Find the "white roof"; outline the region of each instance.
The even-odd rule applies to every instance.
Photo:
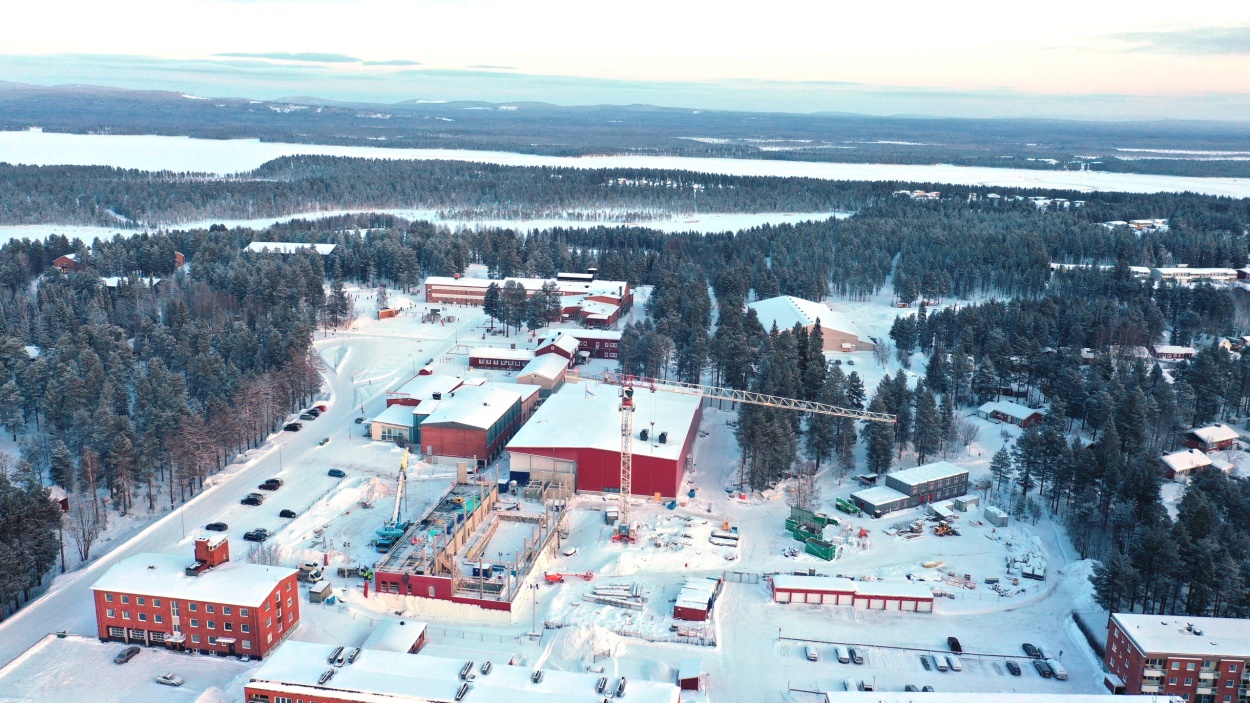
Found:
[[[613,304],[599,301],[589,300],[583,300],[580,304],[581,311],[586,314],[587,318],[596,319],[609,317],[620,309],[620,306]]]
[[[1163,463],[1176,472],[1186,472],[1212,465],[1212,460],[1204,453],[1196,449],[1189,449],[1175,452],[1162,456]]]
[[[522,369],[518,373],[517,378],[533,375],[550,380],[555,380],[568,369],[569,360],[557,354],[545,354],[534,358]]]
[[[502,289],[509,282],[514,282],[531,292],[540,290],[544,284],[554,283],[562,297],[573,296],[600,295],[620,297],[629,284],[624,281],[599,280],[591,281],[561,281],[554,279],[512,277],[504,279],[461,278],[434,276],[425,278],[425,284],[448,288],[484,290],[494,283]]]
[[[395,404],[388,407],[369,421],[372,423],[376,423],[402,426],[410,428],[414,426],[414,413],[417,409],[416,407],[399,404]]]
[[[548,337],[567,334],[577,339],[604,339],[616,341],[620,340],[622,333],[618,330],[590,329],[558,329],[549,331],[545,334]]]
[[[230,561],[202,573],[197,577],[185,575],[185,568],[194,563],[194,558],[175,555],[145,553],[126,558],[113,566],[92,586],[93,590],[129,593],[183,600],[219,603],[259,608],[280,580],[296,573],[294,569]]]
[[[856,583],[849,578],[805,575],[780,574],[772,577],[773,587],[777,589],[827,593],[853,593],[856,589]]]
[[[263,665],[252,674],[250,686],[304,699],[343,698],[371,703],[450,703],[463,683],[458,675],[468,660],[365,649],[355,662],[336,669],[333,677],[323,686],[316,684],[319,678],[330,666],[325,661],[335,646],[297,641],[288,641],[272,653]],[[474,665],[475,679],[462,703],[601,703],[603,696],[594,691],[601,674],[544,670],[540,683],[531,682],[532,668],[507,665],[506,660],[494,661],[489,675],[479,673],[485,658],[475,658]],[[677,703],[680,691],[675,684],[631,678],[627,683],[626,694],[631,703]]]
[[[779,296],[750,303],[748,307],[755,310],[760,321],[765,330],[770,330],[774,322],[780,331],[784,331],[791,328],[797,323],[804,327],[812,325],[819,319],[823,330],[836,330],[862,338],[856,326],[844,316],[831,310],[824,304],[790,296]]]
[[[362,645],[363,649],[403,653],[407,654],[418,643],[425,631],[427,624],[423,622],[388,618],[381,621],[372,631]]]
[[[677,597],[675,605],[681,607],[706,610],[715,593],[717,586],[717,580],[712,578],[703,578],[701,579],[690,579],[683,586]]]
[[[1009,401],[992,401],[984,404],[980,406],[979,411],[986,414],[997,411],[1002,414],[1016,419],[1022,421],[1026,420],[1036,414],[1043,414],[1043,411],[1030,408],[1026,406]]]
[[[562,333],[557,337],[553,338],[549,338],[539,346],[539,350],[551,346],[555,347],[564,351],[571,356],[580,348],[580,342],[570,334]]]
[[[477,386],[468,384],[455,391],[452,397],[445,396],[429,416],[422,424],[423,427],[444,424],[461,425],[483,430],[488,429],[515,405],[534,393],[539,392],[537,387],[514,384],[503,384],[490,383]]]
[[[505,359],[512,360],[527,360],[532,359],[535,355],[532,350],[516,349],[510,349],[491,347],[476,347],[469,352],[469,358]]]
[[[527,454],[527,449],[565,448],[592,448],[619,453],[621,442],[618,387],[601,383],[582,381],[563,385],[562,389],[552,394],[508,444],[509,451]],[[635,394],[633,454],[675,460],[681,456],[682,446],[699,410],[702,400],[698,397],[660,391],[654,393],[639,387]],[[654,422],[654,434],[644,443],[637,436],[642,429],[651,430]],[[662,432],[668,432],[667,442],[661,445],[655,436]]]
[[[1121,631],[1145,654],[1162,653],[1199,656],[1216,655],[1240,658],[1250,658],[1250,630],[1245,619],[1201,617],[1183,617],[1116,613],[1111,617],[1119,623]],[[1187,625],[1192,625],[1195,631],[1202,631],[1201,636],[1187,630]]]
[[[334,244],[291,243],[283,242],[252,242],[247,246],[247,251],[256,252],[265,252],[285,254],[296,253],[309,248],[313,249],[319,254],[324,256],[331,254],[337,245]]]
[[[876,486],[871,488],[866,489],[852,493],[852,497],[872,505],[877,506],[888,504],[907,499],[908,496],[892,488],[885,486]]]
[[[888,474],[887,476],[899,482],[912,486],[922,483],[967,474],[968,470],[946,461],[940,461]]]
[[[436,392],[444,394],[454,390],[463,383],[464,379],[437,374],[419,375],[398,388],[393,395],[423,400],[431,399]]]
[[[130,285],[140,285],[144,287],[151,287],[159,283],[163,279],[151,277],[125,277],[112,276],[108,277],[102,277],[102,281],[106,287],[117,288],[124,282]]]
[[[1153,349],[1156,355],[1161,354],[1185,354],[1192,355],[1196,354],[1196,349],[1187,346],[1169,345],[1155,345]]]
[[[933,599],[933,593],[930,588],[922,584],[909,581],[855,581],[856,594],[861,597],[900,597],[926,599]]]
[[[1203,442],[1208,444],[1238,439],[1239,435],[1236,430],[1226,425],[1220,424],[1214,424],[1207,426],[1189,430],[1189,433],[1193,435]]]
[[[902,692],[845,692],[825,692],[825,703],[1002,703],[1006,700],[1016,703],[1106,703],[1111,699],[1105,694],[1057,693],[1023,693],[1013,692],[1008,696],[1000,692],[928,692],[921,694]],[[1124,695],[1114,697],[1115,703],[1184,703],[1180,697],[1163,694],[1149,695]]]

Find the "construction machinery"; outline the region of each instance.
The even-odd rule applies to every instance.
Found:
[[[724,400],[773,408],[848,418],[861,421],[895,423],[895,415],[841,407],[815,402],[782,397],[751,391],[635,376],[611,372],[606,372],[586,377],[620,387],[621,441],[621,456],[619,510],[619,521],[614,541],[633,542],[637,539],[632,533],[629,498],[632,492],[632,466],[633,422],[635,386],[647,388],[652,392],[667,392],[714,400]]]
[[[584,573],[569,573],[545,572],[545,580],[553,584],[564,582],[565,578],[580,578],[587,582],[593,580],[593,572],[588,571]]]
[[[381,527],[376,530],[377,539],[375,545],[378,551],[383,552],[390,548],[396,541],[400,539],[411,525],[411,521],[401,521],[400,517],[406,488],[407,469],[409,458],[409,450],[405,449],[401,458],[400,467],[397,482],[397,487],[392,514],[389,520]]]

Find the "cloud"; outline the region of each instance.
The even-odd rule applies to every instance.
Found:
[[[1173,31],[1123,33],[1111,35],[1111,39],[1132,44],[1129,50],[1160,53],[1218,55],[1250,54],[1250,25],[1239,27],[1207,27]]]
[[[390,60],[386,61],[364,61],[362,65],[371,66],[418,66],[422,65],[421,62],[409,60]]]
[[[477,70],[517,70],[518,67],[497,65],[481,64],[473,65],[467,66],[468,69]]]
[[[302,53],[270,52],[255,53],[235,52],[214,54],[214,56],[230,58],[257,58],[274,60],[316,63],[358,63],[362,60],[353,57],[341,54],[308,52]]]

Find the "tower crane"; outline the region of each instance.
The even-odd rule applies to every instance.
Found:
[[[697,397],[704,399],[724,400],[767,407],[841,417],[870,422],[896,423],[896,416],[888,414],[835,406],[822,403],[775,396],[751,391],[607,372],[584,377],[620,387],[621,453],[619,512],[618,530],[613,541],[636,541],[631,531],[629,515],[629,497],[632,492],[632,473],[633,415],[635,408],[635,388],[640,386],[653,392],[665,392]]]

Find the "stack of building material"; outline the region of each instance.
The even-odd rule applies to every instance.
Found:
[[[640,584],[636,583],[624,584],[607,584],[595,586],[591,594],[584,594],[583,599],[592,602],[635,610],[641,610],[645,602]]]

